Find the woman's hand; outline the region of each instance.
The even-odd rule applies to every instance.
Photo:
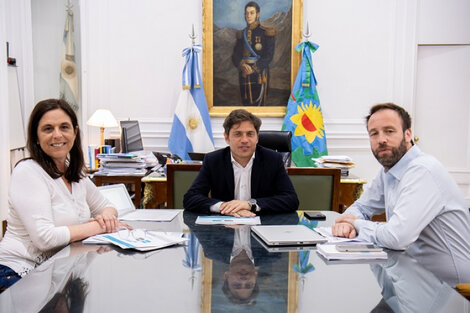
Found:
[[[96,221],[103,230],[103,232],[116,232],[117,228],[120,224],[119,220],[117,218],[117,212],[114,208],[110,207],[105,207],[101,212],[92,219],[89,221]]]

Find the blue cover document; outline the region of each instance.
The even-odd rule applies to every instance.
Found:
[[[251,217],[244,217],[222,216],[198,216],[197,221],[196,219],[196,224],[205,225],[257,225],[261,224],[260,218],[259,216]]]

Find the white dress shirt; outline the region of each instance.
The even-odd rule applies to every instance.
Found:
[[[248,258],[252,261],[250,262],[254,263],[254,259],[252,254],[251,245],[251,231],[249,226],[245,226],[240,228],[235,229],[234,234],[234,243],[231,255],[230,261],[237,256],[244,250],[246,251]]]
[[[407,249],[407,252],[440,278],[451,284],[459,282],[470,282],[470,216],[468,207],[463,196],[455,182],[445,168],[433,157],[423,153],[415,144],[387,173],[382,169],[362,195],[344,214],[352,214],[360,218],[354,223],[359,239],[372,242],[384,247],[397,250]],[[370,221],[371,216],[385,212],[387,217],[387,223],[379,223]]]
[[[254,152],[248,164],[244,167],[237,162],[233,157],[231,152],[231,158],[232,166],[234,174],[234,200],[246,200],[246,201],[251,199],[251,176],[252,168],[255,156]],[[210,207],[211,212],[220,213],[220,207],[223,202],[221,201]],[[259,210],[258,204],[256,211],[260,211]]]

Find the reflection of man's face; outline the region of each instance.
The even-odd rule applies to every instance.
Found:
[[[257,13],[255,7],[247,7],[245,13],[245,19],[248,25],[250,25],[255,22],[259,18],[260,14],[259,12]]]
[[[233,296],[239,299],[246,299],[250,297],[256,284],[257,274],[254,265],[245,253],[241,253],[231,261],[229,270],[224,274],[224,278],[228,283],[228,287]]]

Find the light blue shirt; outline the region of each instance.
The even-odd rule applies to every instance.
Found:
[[[424,153],[415,145],[386,173],[383,168],[370,184],[370,186],[354,204],[346,210],[344,214],[352,214],[360,218],[354,223],[359,239],[369,241],[383,247],[398,250],[407,250],[408,254],[416,259],[441,279],[452,285],[459,283],[470,282],[470,213],[462,194],[455,182],[439,161],[433,157]],[[382,223],[370,221],[371,216],[385,212],[387,223]]]

